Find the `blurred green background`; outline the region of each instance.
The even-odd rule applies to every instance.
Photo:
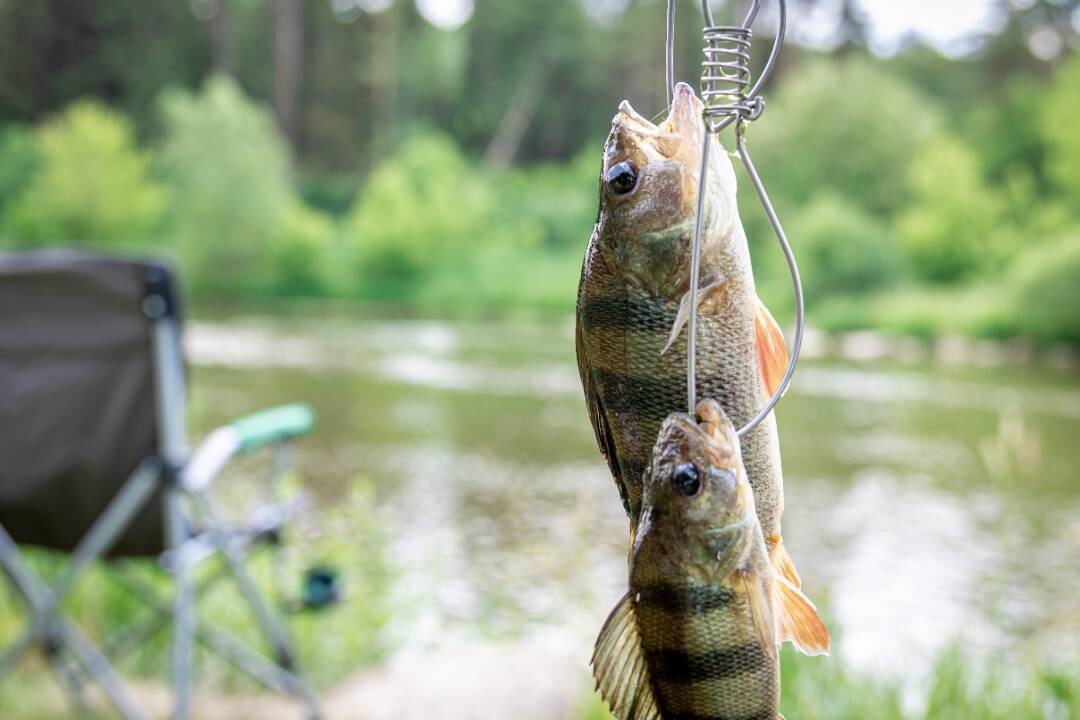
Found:
[[[586,419],[573,358],[572,316],[583,250],[596,216],[601,147],[617,105],[624,98],[649,117],[663,113],[663,0],[0,0],[0,249],[70,246],[171,257],[179,263],[192,310],[187,334],[194,438],[237,415],[279,402],[309,400],[320,414],[320,431],[297,449],[301,476],[319,504],[285,553],[290,578],[315,559],[342,567],[350,601],[330,614],[297,618],[301,657],[335,717],[403,718],[478,717],[475,704],[446,702],[447,686],[507,692],[516,720],[605,718],[584,670],[592,641],[625,585],[625,521]],[[837,639],[832,660],[784,657],[784,713],[799,720],[1080,718],[1080,445],[1080,52],[1080,0],[792,0],[791,37],[748,142],[802,264],[812,334],[790,393],[780,407],[787,500],[784,537]],[[743,176],[740,197],[761,294],[784,325],[792,318],[787,268]],[[0,687],[0,715],[16,718],[64,717],[64,705],[39,664]],[[97,633],[129,624],[136,610],[98,569],[78,590],[69,609]],[[201,656],[200,680],[213,689],[210,717],[290,717],[274,705],[229,705],[224,698],[254,691],[223,665]],[[702,46],[698,2],[679,0],[677,76],[696,85]],[[163,635],[121,668],[141,683],[162,682],[168,657]],[[214,595],[203,610],[249,634],[235,597]],[[257,495],[257,464],[222,485],[239,506]],[[23,616],[0,591],[0,644],[13,637]],[[758,34],[765,37],[776,17],[765,10]],[[49,571],[57,559],[39,553],[34,562]],[[730,17],[746,3],[716,3]]]
[[[662,110],[662,4],[654,0],[553,0],[546,2],[340,0],[276,2],[257,0],[34,2],[0,1],[0,247],[21,248],[67,242],[101,248],[162,252],[178,257],[196,294],[221,297],[334,297],[408,306],[442,314],[494,314],[515,308],[570,313],[582,248],[595,218],[599,149],[617,102],[627,97],[647,116]],[[768,115],[751,130],[751,145],[803,263],[812,322],[829,331],[873,326],[908,333],[1080,341],[1080,130],[1080,59],[1075,57],[1077,2],[1040,0],[988,3],[987,18],[935,50],[912,36],[892,38],[887,57],[876,55],[874,15],[852,2],[794,2],[794,38],[768,91]],[[741,196],[765,299],[783,316],[788,304],[783,269],[751,192]],[[694,81],[701,46],[695,3],[682,2],[677,74]]]

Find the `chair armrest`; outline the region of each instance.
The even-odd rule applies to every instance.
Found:
[[[297,438],[309,434],[316,424],[316,417],[313,409],[305,404],[289,404],[265,410],[234,420],[230,425],[238,434],[239,452],[249,452],[278,442]]]
[[[253,451],[271,444],[296,438],[308,434],[315,426],[315,413],[308,405],[294,404],[273,408],[246,416],[214,430],[198,447],[181,472],[181,481],[184,488],[192,492],[200,492],[206,489],[228,461],[237,454]]]

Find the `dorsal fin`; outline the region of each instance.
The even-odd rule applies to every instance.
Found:
[[[785,340],[782,332],[769,310],[758,297],[755,318],[756,345],[760,370],[767,392],[771,396],[779,386],[787,369],[789,358]]]
[[[621,720],[661,720],[654,697],[650,678],[642,647],[633,606],[627,593],[619,602],[606,621],[597,640],[592,660],[593,674],[599,691],[610,707],[613,714]]]
[[[812,602],[793,584],[779,573],[774,573],[774,586],[778,594],[779,618],[782,639],[791,641],[797,650],[808,655],[826,655],[830,653],[831,643],[829,633]]]

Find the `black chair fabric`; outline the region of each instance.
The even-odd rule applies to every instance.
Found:
[[[151,334],[152,324],[142,309],[149,277],[169,277],[160,264],[68,252],[0,253],[0,523],[17,542],[71,551],[138,466],[157,451]],[[109,554],[125,556],[157,555],[163,548],[160,490],[124,533]]]

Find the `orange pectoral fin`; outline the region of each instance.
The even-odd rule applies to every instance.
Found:
[[[758,299],[758,306],[755,315],[755,321],[756,343],[760,369],[767,390],[770,395],[774,393],[781,382],[786,371],[789,360],[786,344],[782,331],[766,306]]]
[[[779,620],[782,640],[790,640],[797,650],[808,655],[828,655],[832,644],[829,633],[812,602],[794,585],[783,577],[776,573],[774,585],[779,595]]]
[[[771,550],[771,564],[775,571],[788,580],[797,588],[801,588],[802,584],[801,579],[789,554],[784,546],[782,537],[778,534],[775,534],[776,541]]]

